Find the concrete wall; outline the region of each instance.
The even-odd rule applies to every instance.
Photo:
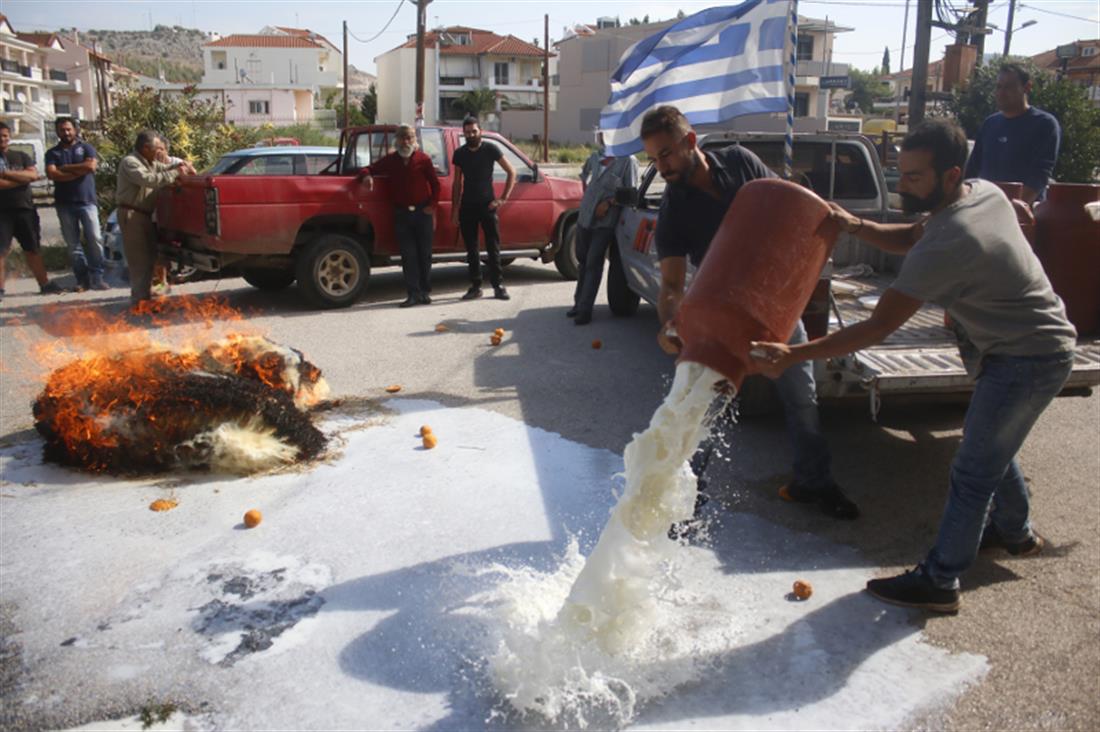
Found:
[[[261,48],[208,46],[203,48],[204,73],[202,82],[212,84],[236,84],[242,81],[241,70],[248,74],[248,81],[255,84],[284,84],[309,85],[317,93],[320,88],[342,85],[342,60],[338,54],[333,54],[326,49],[312,48]],[[223,60],[225,68],[218,69],[216,59]]]

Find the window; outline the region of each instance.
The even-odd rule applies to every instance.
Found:
[[[799,92],[795,94],[794,117],[805,117],[809,116],[809,93]]]
[[[347,149],[345,155],[345,168],[349,170],[354,170],[367,166],[371,164],[370,143],[369,135],[361,134],[355,137],[354,141]]]
[[[611,40],[583,40],[582,45],[582,73],[608,71],[612,69],[612,51]]]
[[[236,171],[236,175],[292,175],[294,171],[294,155],[290,154],[283,155],[272,155],[258,156],[250,160]]]
[[[442,175],[446,175],[448,170],[448,164],[442,130],[433,128],[429,129],[421,128],[419,132],[419,142],[421,150],[430,157],[436,170]]]
[[[1089,46],[1081,48],[1081,53],[1082,57],[1090,57],[1096,55],[1100,50],[1095,46]]]
[[[299,164],[298,174],[311,175],[316,175],[321,173],[337,159],[337,154],[309,154],[302,156],[298,156],[300,165]],[[334,172],[333,169],[328,172]]]
[[[453,121],[461,120],[465,115],[464,110],[456,107],[457,97],[449,96],[441,96],[439,100],[439,115],[442,120]]]
[[[505,159],[510,163],[515,170],[517,182],[525,180],[529,182],[533,180],[533,171],[528,163],[500,139],[485,138],[500,149]],[[494,166],[494,181],[505,181],[506,175],[502,167],[498,164]]]
[[[497,85],[505,85],[509,84],[509,64],[506,62],[498,62],[494,64],[494,80]]]
[[[268,100],[249,100],[249,113],[256,115],[270,115],[270,105]]]
[[[835,179],[830,181],[832,165],[832,144],[825,142],[800,142],[796,139],[793,149],[793,176],[795,181],[809,188],[824,198],[829,198],[832,185],[832,198],[837,200],[868,199],[878,198],[878,188],[872,174],[873,170],[861,145],[854,143],[837,143],[836,151]],[[781,140],[748,141],[742,144],[753,152],[771,169],[782,177],[784,164],[784,145]],[[721,143],[717,147],[724,147],[726,143]]]
[[[808,61],[813,59],[814,40],[812,36],[800,34],[797,39],[797,61]]]
[[[466,80],[462,77],[446,76],[441,76],[438,83],[442,86],[463,86]]]

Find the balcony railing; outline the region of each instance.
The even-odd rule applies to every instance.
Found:
[[[19,70],[20,75],[29,78],[33,77],[32,67],[20,65]]]
[[[15,73],[19,73],[20,65],[17,60],[4,59],[0,61],[0,70]]]
[[[3,100],[3,108],[6,113],[24,113],[24,103],[12,100]]]
[[[67,72],[60,70],[50,69],[48,73],[49,80],[67,82],[68,78]]]

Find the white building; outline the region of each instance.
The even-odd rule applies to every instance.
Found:
[[[315,96],[319,96],[322,88],[340,86],[343,82],[343,56],[323,38],[291,34],[233,34],[203,45],[203,83],[222,86],[262,84],[310,89]]]
[[[492,32],[463,26],[436,29],[425,35],[425,51],[424,120],[426,124],[452,123],[460,121],[464,114],[454,107],[454,101],[466,92],[478,89],[491,89],[496,93],[497,110],[509,108],[541,109],[543,102],[542,77],[543,49],[512,36],[501,36]],[[411,35],[406,42],[376,58],[377,68],[378,118],[380,122],[396,123],[415,119],[416,37]]]
[[[50,67],[49,52],[52,46],[59,43],[55,38],[48,47],[39,46],[36,39],[20,38],[4,15],[0,15],[0,119],[10,126],[13,138],[23,138],[40,140],[44,143],[53,140],[53,120],[56,116],[53,93],[56,88],[64,87],[66,82],[58,71]]]

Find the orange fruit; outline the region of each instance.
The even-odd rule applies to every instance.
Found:
[[[808,582],[801,580],[796,580],[793,584],[792,592],[800,600],[805,600],[811,597],[813,590],[812,585]]]
[[[435,325],[435,332],[439,333],[443,333],[449,330],[448,326],[442,323]]]
[[[591,346],[594,349],[598,350],[602,348],[602,342],[599,338],[592,341]]]
[[[422,437],[433,433],[431,427],[425,424],[420,427],[419,433]]]
[[[178,506],[178,502],[170,499],[158,499],[149,504],[149,510],[157,512],[162,512],[172,510]]]
[[[429,433],[423,435],[422,440],[423,447],[428,450],[432,449],[437,446],[438,442],[437,437],[433,433],[429,432]]]
[[[499,327],[494,330],[494,335],[496,335],[502,337],[504,336],[505,332],[506,331],[502,328]]]
[[[498,335],[494,334],[490,339],[491,344],[494,346],[499,346],[502,341],[502,337]]]
[[[260,524],[262,520],[262,513],[257,509],[251,509],[244,514],[243,521],[244,525],[248,528],[254,528]]]
[[[396,393],[402,390],[402,386],[398,384],[392,384],[386,387],[385,386],[385,391],[389,393]]]

